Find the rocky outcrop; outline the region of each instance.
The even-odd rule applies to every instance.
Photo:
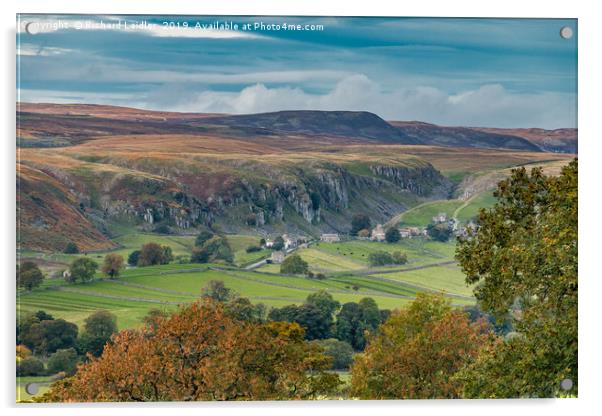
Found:
[[[355,174],[341,166],[297,168],[291,178],[279,182],[269,181],[262,183],[253,182],[244,178],[231,182],[217,193],[204,199],[191,195],[184,186],[170,193],[160,192],[151,198],[138,198],[127,200],[114,200],[105,195],[101,199],[106,219],[123,216],[137,219],[149,227],[161,223],[183,230],[199,226],[209,226],[218,219],[228,218],[231,224],[262,226],[285,221],[285,210],[292,211],[308,224],[320,226],[324,212],[339,213],[349,210],[351,197],[357,198],[380,189],[388,193],[409,193],[426,198],[431,194],[445,192],[449,183],[438,171],[428,164],[418,167],[404,167],[381,164],[369,165],[370,176]],[[174,186],[178,186],[176,177]]]

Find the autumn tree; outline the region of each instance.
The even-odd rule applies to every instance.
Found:
[[[102,266],[101,271],[112,279],[118,277],[121,271],[124,267],[124,260],[122,256],[112,253],[110,253],[105,256],[103,265]]]
[[[577,177],[578,165],[575,159],[557,177],[545,176],[540,168],[532,169],[530,174],[523,168],[513,170],[509,178],[499,183],[495,195],[498,201],[492,209],[480,211],[478,222],[478,229],[459,242],[456,255],[470,284],[476,284],[475,295],[481,307],[499,319],[503,319],[510,314],[515,318],[512,323],[516,335],[490,349],[462,375],[466,385],[465,396],[470,397],[552,397],[565,394],[560,389],[561,381],[568,378],[574,382],[571,394],[577,394],[577,267]]]
[[[17,265],[17,272],[16,274],[17,286],[25,289],[29,291],[41,285],[44,279],[44,275],[36,263],[29,261],[24,261],[21,265]]]
[[[151,242],[143,245],[138,258],[138,266],[146,266],[166,264],[170,262],[173,258],[171,253],[171,249],[167,246],[162,246],[159,244]]]
[[[461,395],[462,383],[452,378],[458,371],[478,357],[480,351],[488,344],[491,337],[486,330],[488,326],[482,322],[472,324],[466,314],[451,307],[450,302],[440,295],[418,294],[416,300],[405,310],[395,311],[370,339],[364,353],[357,356],[351,370],[352,378],[352,394],[363,399],[418,399],[457,398]]]
[[[323,354],[319,346],[304,341],[304,331],[298,324],[278,322],[259,324],[237,320],[228,316],[221,303],[205,299],[184,307],[168,318],[160,320],[156,327],[124,331],[114,336],[100,357],[80,366],[75,376],[54,383],[48,392],[36,400],[45,402],[64,401],[187,401],[210,400],[270,400],[315,399],[335,392],[339,385],[338,375],[326,372],[332,361]]]

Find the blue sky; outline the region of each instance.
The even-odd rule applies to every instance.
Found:
[[[77,16],[21,15],[17,37],[18,72],[17,83],[20,101],[33,102],[84,103],[110,104],[173,111],[245,113],[298,109],[371,111],[388,120],[417,120],[447,125],[507,127],[576,127],[577,25],[576,20],[511,19],[370,18],[153,16]],[[207,29],[205,25],[217,22],[237,23],[238,30]],[[283,24],[323,26],[315,30],[283,30]],[[563,26],[572,27],[574,35],[571,39],[562,39],[558,33]],[[163,21],[173,22],[173,28],[164,28]],[[269,29],[272,24],[280,25],[279,30]],[[144,23],[136,28],[132,23]]]

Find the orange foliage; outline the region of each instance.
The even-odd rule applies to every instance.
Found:
[[[379,328],[379,332],[369,343],[364,353],[357,358],[352,369],[352,393],[364,399],[414,399],[459,398],[462,385],[452,377],[467,364],[475,360],[481,350],[493,340],[484,321],[471,323],[465,313],[451,308],[448,301],[441,296],[419,294],[416,301],[406,310],[396,312]]]
[[[40,401],[158,401],[310,399],[333,392],[339,384],[338,376],[324,372],[330,365],[329,359],[315,346],[304,341],[304,330],[296,324],[286,323],[255,324],[234,320],[225,314],[222,305],[207,299],[183,308],[171,317],[158,319],[153,325],[141,330],[128,330],[115,335],[105,348],[101,357],[79,367],[75,376],[55,383]]]

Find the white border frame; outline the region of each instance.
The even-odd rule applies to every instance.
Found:
[[[23,0],[2,6],[2,83],[4,92],[0,110],[4,135],[2,142],[2,189],[5,203],[1,204],[3,237],[0,253],[3,270],[4,337],[1,343],[2,374],[0,389],[3,407],[9,408],[9,414],[46,415],[79,415],[83,412],[92,415],[144,413],[148,415],[164,415],[169,408],[183,415],[204,412],[224,414],[300,415],[342,413],[357,415],[375,410],[382,414],[414,413],[456,415],[480,414],[495,415],[522,412],[566,415],[572,413],[587,413],[596,407],[601,384],[599,300],[602,279],[596,259],[600,222],[596,220],[602,200],[599,194],[600,182],[599,160],[602,156],[599,113],[602,94],[599,78],[602,73],[600,43],[602,23],[593,1],[583,2],[550,0],[536,3],[523,0],[509,0],[494,2],[463,0],[424,0],[411,2],[323,0],[286,1],[278,0],[215,0],[210,3],[197,0],[164,0],[160,2],[133,0],[78,1],[70,0]],[[14,280],[15,252],[15,141],[15,13],[149,14],[248,15],[363,16],[502,17],[546,17],[579,19],[579,111],[578,115],[580,162],[580,223],[585,225],[580,228],[580,284],[579,315],[580,399],[553,400],[397,401],[382,402],[352,401],[339,402],[223,403],[165,403],[142,405],[120,404],[62,405],[31,406],[14,404],[15,392],[13,351],[15,312]]]

